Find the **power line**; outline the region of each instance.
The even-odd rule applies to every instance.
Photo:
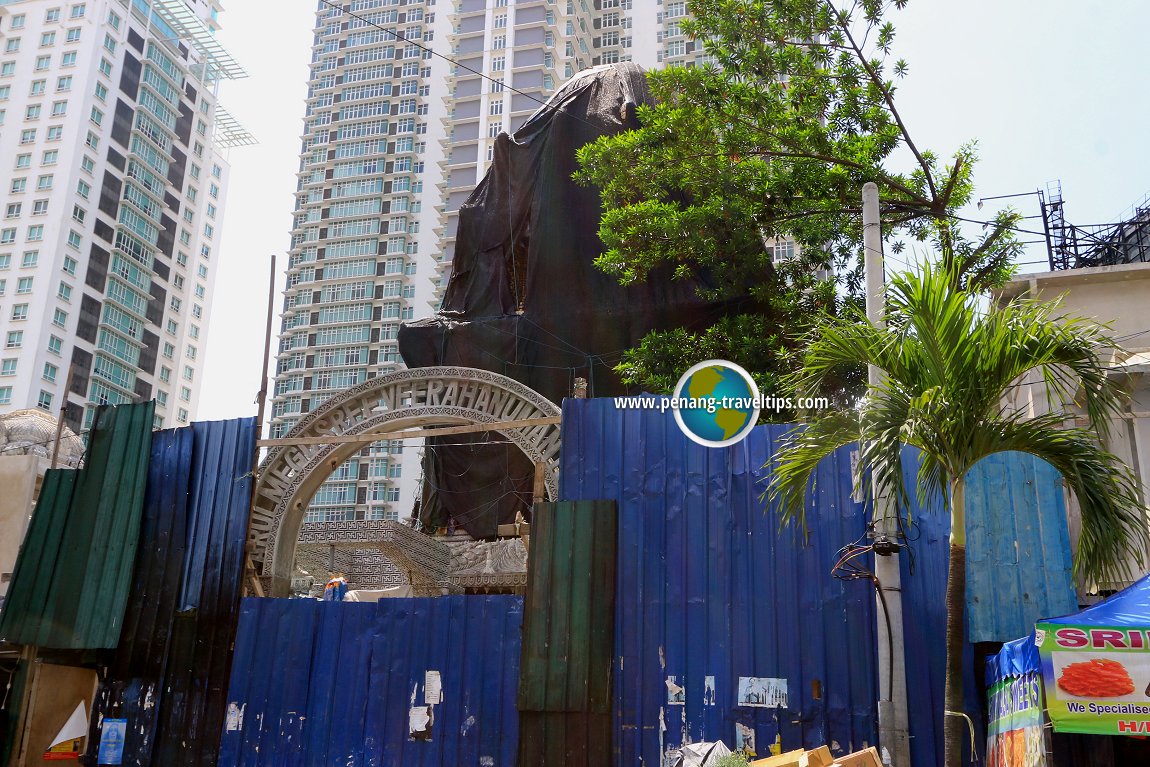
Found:
[[[441,54],[419,41],[410,39],[393,29],[389,29],[358,14],[349,10],[344,10],[342,6],[329,0],[319,0],[322,4],[336,10],[359,21],[365,25],[389,34],[396,40],[403,43],[415,46],[430,56],[439,58],[480,77],[494,84],[499,84],[502,89],[525,97],[544,107],[548,107],[548,102],[541,100],[533,94],[518,89],[503,80],[498,80],[472,68],[451,57]],[[599,131],[600,127],[572,113],[561,111],[558,104],[550,107],[559,114],[563,114]]]

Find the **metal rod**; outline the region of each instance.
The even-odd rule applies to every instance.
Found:
[[[263,434],[265,409],[268,389],[268,372],[273,325],[276,266],[277,259],[275,254],[271,254],[270,262],[267,310],[264,345],[260,378],[261,384],[257,396],[256,435],[256,445],[252,459],[253,478],[257,474],[259,466],[260,442],[259,437]],[[250,592],[260,598],[265,595],[249,548],[245,555],[245,574],[249,582]],[[253,480],[249,511],[254,512],[258,496],[256,490],[257,483]],[[251,536],[250,530],[247,539],[250,547]],[[255,516],[249,513],[249,519]]]
[[[278,447],[300,445],[368,444],[384,440],[397,440],[433,437],[527,428],[561,423],[561,415],[544,417],[450,427],[409,429],[391,432],[379,432],[351,435],[332,435],[312,437],[266,439],[256,441],[259,447]]]
[[[268,368],[270,360],[270,351],[272,338],[276,268],[276,255],[272,254],[270,262],[270,266],[265,338],[261,371],[261,385],[257,397],[257,424],[258,434],[262,434],[264,425],[263,421],[268,390]]]
[[[70,392],[74,377],[75,367],[75,362],[69,366],[69,369],[62,398],[57,422],[51,461],[51,469],[57,468],[59,452],[65,420],[68,401],[68,396]]]

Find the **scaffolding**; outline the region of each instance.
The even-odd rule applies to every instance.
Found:
[[[1118,223],[1079,225],[1070,224],[1066,219],[1065,206],[1060,182],[1050,182],[1045,192],[1039,190],[1050,267],[1052,271],[1143,262],[1150,262],[1150,195],[1135,205],[1124,219]]]

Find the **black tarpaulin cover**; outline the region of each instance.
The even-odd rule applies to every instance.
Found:
[[[569,81],[512,136],[501,134],[496,141],[493,163],[473,194],[461,205],[451,273],[441,310],[434,316],[402,325],[398,347],[408,367],[455,365],[491,370],[518,380],[557,403],[571,393],[575,377],[588,378],[591,397],[621,394],[626,389],[611,369],[624,351],[653,329],[708,327],[726,306],[699,298],[697,281],[669,279],[669,272],[654,273],[648,281],[625,287],[593,266],[603,247],[598,235],[600,209],[598,189],[577,185],[571,178],[577,167],[576,150],[597,138],[637,127],[635,105],[652,103],[642,68],[630,63],[590,68]],[[516,448],[492,433],[467,438],[449,437],[429,441],[424,461],[425,485],[420,517],[425,527],[445,527],[451,518],[475,537],[490,537],[530,503],[533,474],[532,463]]]

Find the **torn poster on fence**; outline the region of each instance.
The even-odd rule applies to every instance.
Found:
[[[711,675],[707,675],[704,679],[704,700],[703,702],[705,706],[714,706],[716,697],[715,688],[715,676]]]
[[[665,683],[667,690],[667,705],[685,705],[685,689],[677,683],[677,676],[666,676]]]
[[[425,703],[429,705],[436,705],[442,702],[442,689],[440,672],[437,670],[429,670],[425,672],[425,688],[424,693]]]
[[[736,730],[735,737],[736,751],[740,751],[746,756],[757,756],[755,738],[755,730],[751,727],[737,722],[735,726]]]
[[[739,677],[737,706],[766,707],[787,707],[788,690],[787,679],[759,677]]]
[[[409,711],[409,733],[412,739],[423,740],[430,740],[433,720],[432,708],[429,706],[414,706]]]

